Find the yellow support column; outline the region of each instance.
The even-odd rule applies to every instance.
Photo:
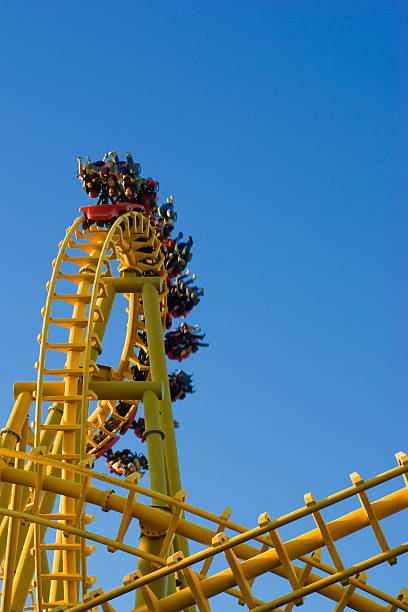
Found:
[[[165,436],[164,441],[165,456],[167,469],[169,494],[173,496],[181,489],[180,474],[175,435],[167,368],[163,337],[162,323],[159,302],[159,296],[157,288],[151,281],[153,279],[147,278],[143,284],[142,295],[148,342],[149,358],[153,381],[164,381],[164,399],[159,401],[160,415],[163,431]]]
[[[4,577],[1,604],[1,612],[8,612],[10,608],[12,591],[12,587],[14,576],[19,527],[20,527],[20,520],[16,518],[10,518],[9,523],[7,542],[7,552],[5,562]],[[18,511],[21,511],[22,495],[23,486],[14,484],[12,489],[11,502],[11,508]],[[19,450],[25,453],[26,447],[28,424],[28,419],[26,419],[23,429],[21,439],[19,443]],[[17,469],[24,469],[24,460],[19,459],[15,461]]]
[[[12,600],[10,612],[18,612],[23,609],[27,597],[34,572],[35,562],[32,552],[34,544],[34,536],[35,524],[31,523],[29,527],[25,526],[24,529],[27,529],[27,534],[21,552],[16,570],[13,585]],[[37,514],[48,514],[52,513],[57,493],[44,491]],[[55,468],[46,470],[48,475],[60,477],[61,471]],[[54,448],[58,451],[63,432],[58,432]],[[40,531],[40,541],[42,542],[46,532],[46,528],[41,526]],[[50,414],[50,418],[58,418],[59,413],[54,411]]]
[[[46,422],[47,425],[52,424],[56,424],[60,422],[62,415],[62,405],[55,404],[49,409],[49,413]],[[8,522],[9,518],[5,517],[1,525],[0,532],[0,559],[3,559],[6,549],[6,545]],[[49,448],[53,443],[56,436],[58,435],[56,430],[47,430],[42,432],[40,440],[40,445]],[[20,525],[17,547],[16,557],[20,558],[21,553],[28,530],[28,525],[25,524]],[[24,508],[28,501],[30,493],[28,487],[24,487],[22,491],[22,496],[21,507]],[[25,467],[26,471],[34,472],[35,468],[35,462],[29,461]]]
[[[1,448],[15,449],[20,439],[21,432],[30,407],[32,402],[32,395],[27,392],[23,392],[18,395],[12,412],[9,419],[6,427],[1,432]],[[12,485],[8,483],[1,483],[0,504],[1,507],[7,506],[10,500],[11,488]]]
[[[167,488],[165,465],[163,446],[163,439],[164,435],[161,428],[158,400],[156,395],[151,391],[147,391],[143,397],[145,425],[145,431],[144,435],[146,439],[149,468],[150,485],[151,489],[166,494]],[[140,542],[139,545],[142,550],[158,555],[161,549],[164,538],[164,533],[160,532],[154,533],[156,530],[147,525],[141,524]],[[165,594],[166,578],[153,582],[151,585],[152,590],[158,598],[162,598]],[[154,570],[150,561],[140,559],[138,567],[142,574],[147,574]],[[139,590],[136,593],[136,605],[141,605],[144,601]],[[153,505],[168,510],[167,505],[163,502],[155,501]]]
[[[149,360],[153,381],[164,381],[164,398],[159,403],[161,423],[164,434],[164,446],[167,480],[168,494],[174,496],[181,488],[180,470],[179,466],[172,409],[165,351],[164,347],[162,323],[157,285],[152,282],[153,279],[145,279],[142,290],[143,305],[148,343]],[[173,545],[176,550],[181,550],[185,556],[189,555],[188,541],[176,534]],[[172,586],[174,591],[174,580],[168,584]],[[181,582],[185,582],[183,577]]]

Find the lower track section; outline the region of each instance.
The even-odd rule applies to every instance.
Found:
[[[36,381],[15,383],[15,404],[6,427],[1,432],[0,461],[0,555],[3,561],[1,612],[44,611],[123,610],[121,596],[134,592],[132,610],[137,612],[191,610],[209,611],[214,597],[225,594],[251,611],[290,610],[318,592],[336,612],[349,608],[373,612],[408,610],[408,593],[402,584],[400,593],[386,594],[370,583],[370,569],[380,565],[393,567],[408,548],[407,541],[391,544],[381,521],[408,508],[408,456],[398,452],[396,468],[366,481],[353,472],[350,487],[319,501],[306,493],[304,506],[277,519],[263,512],[251,529],[230,521],[231,507],[217,515],[188,503],[180,479],[163,337],[166,325],[168,287],[161,244],[147,216],[132,211],[120,217],[106,230],[92,226],[83,232],[80,218],[69,228],[54,261],[43,317]],[[151,488],[141,486],[139,472],[122,480],[96,471],[94,461],[130,423],[142,401],[144,409],[146,443]],[[128,319],[121,357],[116,365],[103,362],[104,337],[115,300],[125,297]],[[105,588],[99,577],[87,574],[96,550],[127,553],[130,570],[114,588]],[[358,546],[351,566],[341,548],[345,538],[352,538],[363,529],[369,529],[376,544],[376,554],[367,554]],[[92,530],[93,514],[103,512],[117,516],[117,529]],[[270,579],[276,597],[267,602],[257,596],[258,578]],[[393,492],[374,500],[376,488],[386,482],[394,484]],[[294,524],[297,535],[290,540],[282,538],[282,527]],[[336,520],[327,521],[324,514],[331,505],[339,509]],[[352,499],[355,508],[347,514],[341,513],[341,502]],[[189,554],[189,541],[197,552]],[[132,368],[141,376],[135,382]]]

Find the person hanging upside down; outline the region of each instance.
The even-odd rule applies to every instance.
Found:
[[[114,454],[110,449],[105,453],[106,463],[112,473],[113,472],[119,475],[128,475],[137,472],[144,473],[144,470],[148,470],[148,463],[146,457],[142,454],[132,453],[128,448],[121,451],[116,451]]]
[[[178,370],[178,372],[174,372],[169,375],[169,382],[171,398],[172,403],[178,399],[185,399],[187,393],[195,393],[192,384],[192,375],[187,374],[181,370]]]

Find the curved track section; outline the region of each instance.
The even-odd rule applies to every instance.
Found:
[[[43,404],[48,402],[66,404],[64,422],[66,438],[75,435],[68,427],[81,425],[81,439],[79,452],[70,444],[72,450],[59,458],[83,460],[86,454],[98,454],[117,434],[134,414],[138,402],[130,402],[128,413],[117,413],[115,401],[101,400],[89,415],[89,405],[96,398],[89,389],[89,380],[132,380],[132,366],[143,372],[145,380],[150,378],[150,369],[146,359],[141,363],[135,349],[139,348],[139,353],[147,356],[147,342],[140,297],[133,294],[124,294],[129,302],[127,331],[121,358],[118,366],[98,366],[97,361],[102,352],[102,341],[113,300],[112,290],[106,280],[116,274],[127,274],[166,277],[166,272],[163,263],[164,257],[153,227],[144,215],[135,212],[119,217],[110,229],[105,231],[93,226],[88,231],[80,232],[81,218],[77,219],[67,231],[66,237],[60,245],[58,257],[54,260],[51,281],[47,283],[48,297],[43,313],[44,318],[42,332],[39,337],[40,347],[36,396],[36,421],[35,444],[39,445],[42,422]],[[51,377],[64,385],[64,394],[45,392],[45,380]],[[161,296],[161,309],[164,329],[166,310],[166,289]],[[65,363],[59,363],[57,353],[66,355]],[[73,283],[77,288],[76,293],[69,291]],[[81,405],[79,420],[77,412],[79,401]],[[61,331],[69,337],[62,338]]]

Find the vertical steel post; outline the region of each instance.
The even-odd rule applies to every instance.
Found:
[[[151,391],[144,392],[143,398],[145,425],[145,431],[144,435],[146,440],[149,468],[150,489],[167,495],[167,486],[163,445],[164,434],[161,427],[159,408],[159,403],[156,394]],[[163,502],[156,500],[154,504],[155,506],[167,508],[167,505]]]
[[[34,545],[34,529],[35,525],[31,523],[27,530],[27,533],[16,570],[13,585],[11,612],[16,612],[24,609],[25,602],[27,597],[35,566],[34,557],[31,552]],[[52,513],[57,493],[45,492],[41,500],[38,512],[40,514],[48,514]],[[63,433],[58,431],[54,447],[57,453],[58,452]],[[60,470],[56,468],[47,468],[47,474],[54,476],[60,476]],[[40,541],[43,541],[46,531],[46,527],[40,527]]]
[[[171,496],[175,495],[181,488],[180,473],[177,452],[169,385],[165,352],[163,338],[163,333],[158,292],[155,286],[150,282],[144,282],[142,292],[143,304],[147,335],[149,358],[152,375],[152,380],[163,381],[165,391],[163,400],[159,401],[160,416],[163,430],[165,436],[164,441],[165,456],[168,473],[168,491]]]
[[[150,488],[156,491],[167,494],[167,486],[163,445],[163,439],[164,435],[161,428],[158,400],[156,395],[151,391],[146,391],[143,396],[144,413],[145,423],[145,434],[149,466]],[[165,535],[150,537],[143,532],[143,527],[141,527],[140,541],[139,545],[141,549],[154,554],[159,554]],[[165,578],[151,583],[151,587],[156,596],[160,599],[166,594],[165,589],[167,581]],[[153,569],[150,562],[139,558],[138,568],[143,574],[150,573]],[[141,605],[144,600],[139,589],[136,593],[136,605]],[[154,505],[169,510],[165,503],[155,500]]]
[[[159,403],[161,425],[165,437],[163,441],[164,445],[168,494],[174,496],[181,488],[180,472],[178,459],[170,392],[165,351],[164,346],[162,324],[158,291],[154,284],[148,281],[143,283],[142,296],[148,344],[149,359],[152,376],[152,380],[163,381],[164,385],[164,398]],[[186,557],[189,553],[188,543],[185,537],[175,536],[174,545],[177,550],[181,550]]]
[[[9,517],[4,517],[3,521],[0,528],[0,560],[3,559],[6,549],[7,532]],[[60,423],[62,415],[62,405],[55,404],[49,409],[49,413],[46,422],[47,425]],[[55,437],[59,435],[56,430],[46,430],[41,433],[40,446],[46,446],[48,449],[54,441]],[[28,529],[28,524],[21,524],[19,530],[19,535],[17,544],[16,557],[20,559],[21,552]],[[21,507],[24,508],[29,498],[29,487],[23,487],[22,494]],[[25,467],[27,471],[33,472],[35,468],[35,464],[33,461],[29,461]]]
[[[32,402],[32,395],[27,392],[21,392],[18,396],[11,414],[7,423],[6,428],[2,430],[1,439],[1,446],[4,448],[15,449],[20,439],[21,431],[23,426]],[[9,483],[1,483],[0,506],[7,507],[9,503],[12,485]]]
[[[7,541],[7,550],[5,562],[3,585],[1,604],[1,612],[8,612],[10,609],[15,566],[19,527],[20,527],[20,520],[16,518],[10,518]],[[23,486],[14,484],[12,489],[11,502],[11,509],[21,511],[22,493]],[[27,417],[22,430],[21,439],[19,443],[19,450],[25,452],[26,450],[28,423]],[[16,468],[24,469],[24,460],[20,459],[15,459]]]

